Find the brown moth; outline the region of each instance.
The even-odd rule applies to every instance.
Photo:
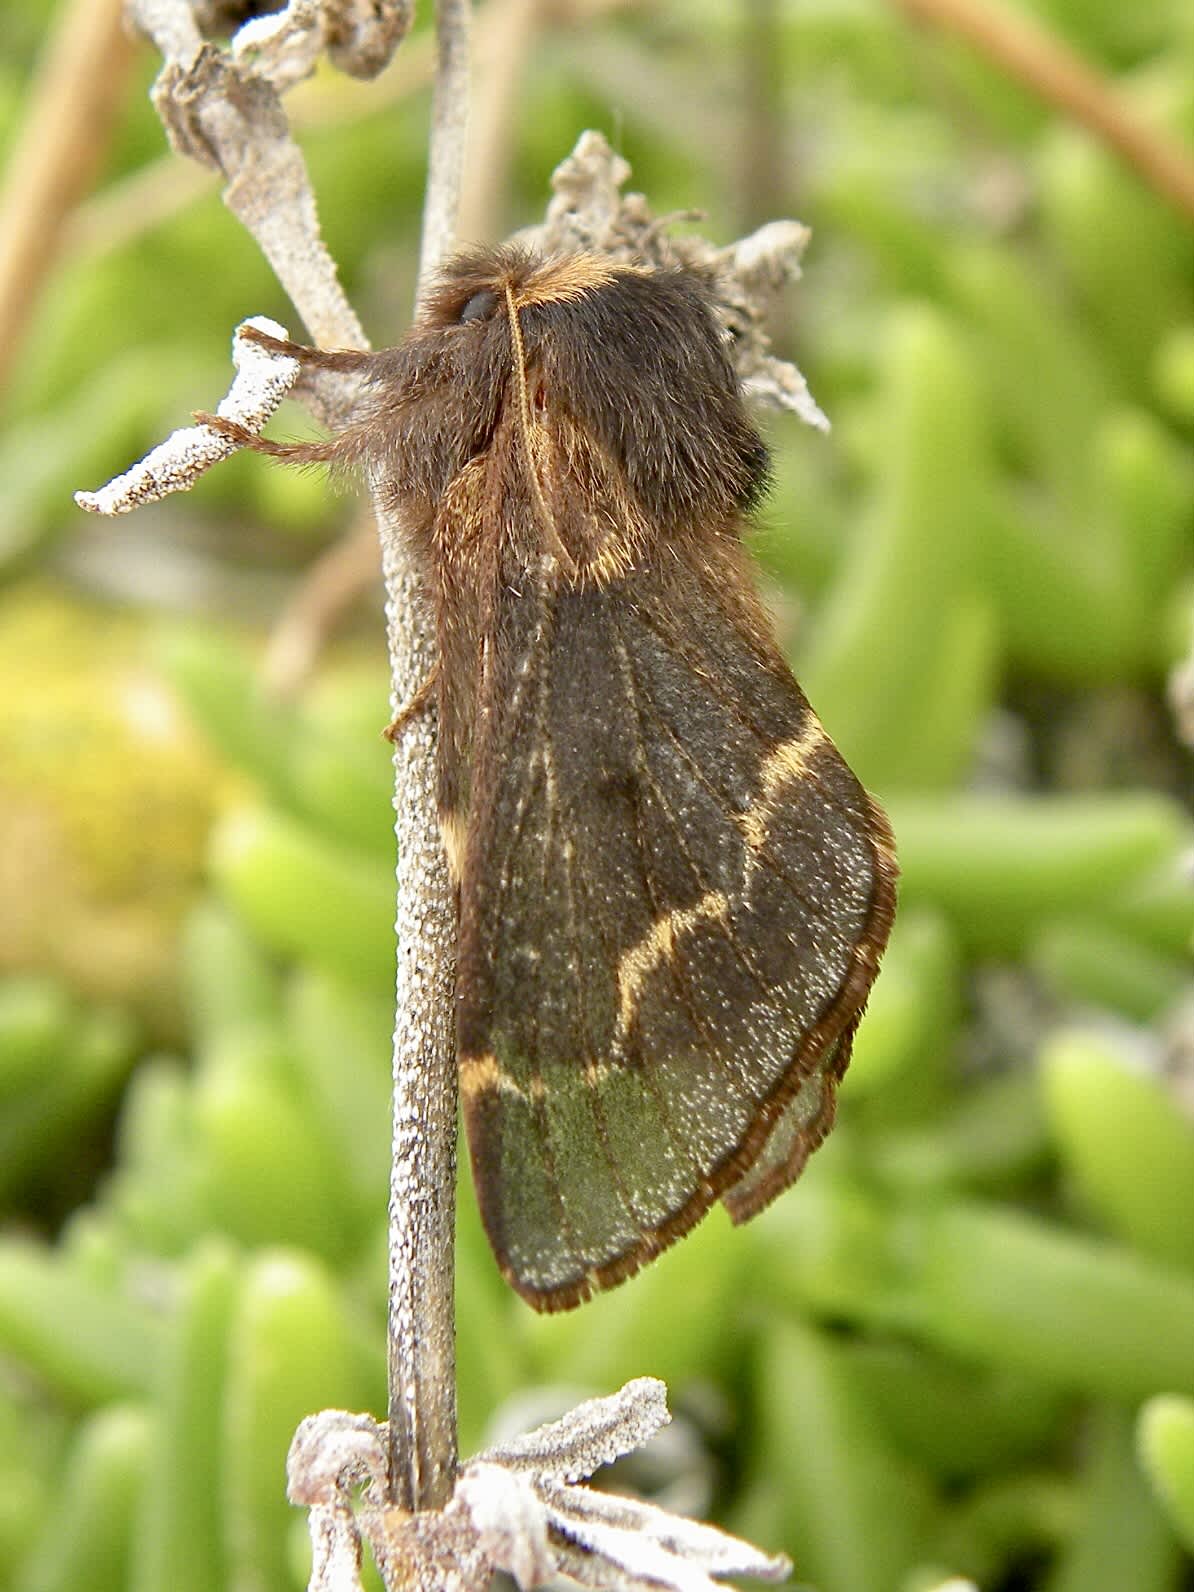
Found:
[[[461,1093],[480,1212],[501,1270],[537,1309],[565,1309],[626,1278],[692,1227],[719,1197],[736,1223],[750,1218],[795,1179],[833,1121],[836,1089],[893,920],[896,868],[890,827],[828,738],[787,667],[755,590],[741,531],[768,478],[767,452],[748,416],[701,278],[689,269],[643,269],[588,255],[546,258],[508,248],[458,256],[402,344],[375,354],[334,354],[277,345],[303,360],[364,373],[372,395],[359,422],[328,444],[281,447],[230,429],[244,443],[284,457],[362,467],[401,513],[437,620],[438,812],[459,902],[458,1039]]]

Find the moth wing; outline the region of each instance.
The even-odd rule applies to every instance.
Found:
[[[887,822],[834,749],[773,645],[732,606],[742,599],[684,567],[659,580],[578,591],[541,586],[512,600],[501,621],[506,644],[482,690],[470,819],[462,868],[458,1008],[462,1095],[478,1200],[496,1258],[515,1288],[539,1308],[564,1308],[627,1276],[691,1227],[719,1196],[737,1221],[753,1215],[793,1179],[832,1121],[835,1089],[891,923],[895,871]]]

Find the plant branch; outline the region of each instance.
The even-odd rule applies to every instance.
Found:
[[[237,452],[237,443],[210,425],[202,424],[177,430],[130,469],[95,492],[76,492],[74,501],[86,511],[110,516],[125,513],[176,492],[189,490],[208,468]],[[258,343],[241,335],[246,326],[274,337],[285,337],[285,329],[265,317],[253,317],[239,328],[233,339],[233,361],[237,373],[226,397],[218,404],[216,414],[257,434],[262,429],[299,377],[297,361],[266,354]]]
[[[436,815],[434,780],[437,726],[432,712],[410,714],[395,744],[395,803],[398,846],[396,923],[398,960],[393,1062],[394,1108],[389,1235],[388,1408],[390,1502],[411,1510],[443,1508],[452,1496],[457,1466],[454,1299],[457,1085],[454,1021],[455,913]],[[469,0],[439,0],[436,16],[437,64],[417,298],[421,304],[437,269],[452,247],[465,157],[469,86]],[[386,503],[375,493],[381,535],[395,717],[413,699],[434,668],[435,649],[427,603],[402,533]]]
[[[643,1447],[669,1420],[663,1383],[640,1377],[609,1397],[584,1402],[559,1420],[477,1456],[464,1466],[443,1509],[412,1514],[377,1501],[383,1472],[381,1434],[369,1417],[327,1410],[302,1422],[287,1458],[290,1501],[308,1509],[313,1563],[310,1592],[362,1592],[360,1573],[362,1539],[368,1542],[387,1588],[413,1592],[485,1592],[497,1570],[507,1572],[525,1592],[565,1579],[575,1585],[632,1592],[725,1592],[715,1577],[746,1576],[773,1582],[785,1579],[792,1567],[785,1557],[773,1557],[713,1527],[685,1519],[638,1500],[582,1485],[595,1470]],[[353,1493],[362,1499],[354,1512]]]
[[[455,1192],[456,1075],[453,1014],[455,922],[434,802],[435,722],[431,712],[411,715],[395,744],[398,953],[394,1042],[394,1151],[390,1195],[390,1369],[388,1471],[391,1502],[407,1510],[433,1509],[449,1500],[456,1477],[453,1287]],[[368,347],[320,235],[313,193],[281,106],[281,93],[311,69],[323,48],[353,72],[378,71],[410,20],[408,0],[292,0],[286,10],[245,24],[225,51],[204,42],[187,0],[131,0],[132,15],[167,57],[153,98],[176,148],[226,177],[226,200],[265,252],[308,326],[325,346]],[[424,283],[450,246],[463,157],[467,90],[467,0],[442,0]],[[395,715],[414,696],[433,668],[434,647],[425,594],[408,552],[403,527],[374,492],[381,543]],[[82,497],[83,506],[110,514],[186,486],[227,448],[229,434],[203,424],[172,439],[111,487]],[[298,376],[307,407],[333,429],[349,420],[360,391],[355,380],[329,370]],[[244,430],[257,435],[276,397],[254,378],[233,391],[221,411]],[[276,360],[275,385],[294,381],[295,360]]]
[[[93,259],[131,243],[206,196],[215,186],[215,174],[197,165],[181,169],[172,154],[153,160],[87,199],[67,218],[63,252]],[[342,87],[337,80],[321,77],[317,83],[298,84],[288,101],[290,124],[295,131],[353,125],[387,110],[427,86],[435,74],[431,37],[421,34],[406,41],[402,53],[382,75],[368,83],[352,82]],[[620,12],[649,8],[656,0],[539,0],[544,26],[557,30],[584,26]],[[474,33],[476,59],[486,61],[501,48],[502,7],[487,6],[476,19]],[[485,236],[484,232],[465,225],[463,219],[457,231],[462,237]]]
[[[756,226],[775,213],[788,197],[784,190],[793,175],[784,148],[785,97],[784,60],[780,36],[781,17],[778,0],[746,0],[742,7],[742,51],[744,115],[740,155],[739,220],[746,226]]]
[[[470,158],[464,171],[458,218],[458,235],[467,243],[490,241],[499,232],[498,217],[508,196],[509,170],[526,63],[545,20],[543,0],[503,0],[496,5],[491,2],[485,17],[489,24],[484,52],[480,54],[471,114]]]
[[[418,301],[423,302],[438,269],[454,244],[466,153],[470,82],[470,0],[438,0],[436,15],[437,66],[433,97],[432,122],[419,268]]]
[[[1052,105],[1083,125],[1119,156],[1188,219],[1194,219],[1194,156],[1175,140],[1147,124],[1117,92],[1115,86],[1039,23],[1001,7],[995,0],[896,0],[896,4],[913,19],[937,25],[959,34],[993,63]]]
[[[322,41],[318,8],[293,0],[286,12],[261,20],[275,24],[272,37],[259,25],[252,32],[253,59],[205,43],[184,0],[131,0],[131,14],[164,54],[165,63],[153,90],[154,104],[176,151],[219,171],[225,180],[224,200],[258,244],[319,346],[367,348],[364,332],[339,283],[335,265],[322,240],[315,203],[301,152],[291,138],[280,95],[294,80],[294,55],[299,42],[307,43],[312,64]]]

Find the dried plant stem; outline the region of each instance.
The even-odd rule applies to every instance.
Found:
[[[395,809],[399,843],[396,929],[398,956],[393,1063],[394,1110],[389,1227],[388,1398],[390,1500],[407,1510],[441,1508],[452,1494],[457,1462],[454,1321],[454,1248],[457,1093],[454,1017],[455,922],[446,865],[434,813],[435,722],[427,712],[410,717],[395,746]],[[401,537],[401,527],[381,526],[395,712],[411,699],[433,665],[433,649],[423,593]]]
[[[470,0],[439,0],[436,13],[437,62],[420,258],[418,296],[421,303],[438,268],[451,249],[455,239],[466,152],[470,85],[470,59],[469,42],[471,14]]]
[[[470,122],[470,147],[473,152],[463,174],[457,229],[460,238],[467,243],[491,241],[499,231],[500,210],[507,197],[509,172],[518,104],[526,63],[544,20],[542,0],[501,0],[501,4],[489,6],[486,16],[489,26],[484,53],[479,56]]]
[[[450,1497],[457,1471],[453,1307],[456,1098],[454,1027],[454,913],[434,802],[435,721],[431,712],[411,715],[394,748],[398,956],[393,1060],[394,1130],[390,1199],[389,1476],[392,1501],[408,1511],[440,1508]],[[153,97],[175,147],[225,177],[225,201],[258,242],[321,347],[368,347],[320,234],[315,199],[280,102],[293,78],[288,50],[311,60],[327,35],[328,12],[316,1],[292,4],[254,33],[254,61],[202,45],[188,0],[129,0],[131,14],[166,57]],[[435,118],[423,259],[425,281],[451,245],[463,154],[468,87],[467,0],[440,0]],[[380,494],[373,493],[382,549],[395,711],[411,699],[431,671],[435,651],[427,606],[403,533]],[[404,32],[411,12],[400,0],[358,6],[360,69],[379,71]],[[355,382],[315,368],[300,376],[306,405],[332,429],[347,422],[360,395]]]
[[[151,162],[84,201],[67,219],[64,252],[95,258],[131,243],[216,190],[216,174],[197,166],[180,168],[173,153]],[[433,76],[432,40],[422,34],[406,40],[401,53],[383,74],[369,82],[321,78],[316,82],[298,85],[287,99],[291,125],[296,131],[351,125],[383,112],[426,86]],[[583,26],[618,12],[649,9],[656,0],[540,0],[547,8],[542,20],[544,27],[557,29]],[[487,7],[475,21],[476,58],[487,60],[498,47],[501,8]],[[486,235],[462,224],[457,231],[462,238]]]
[[[791,181],[790,163],[785,154],[785,103],[784,60],[779,31],[781,21],[779,0],[746,0],[742,8],[742,47],[744,116],[738,200],[739,219],[745,231],[755,227],[782,210],[790,196],[783,190]]]
[[[36,78],[27,115],[11,157],[0,206],[0,385],[4,380],[50,264],[55,257],[68,216],[91,179],[107,143],[117,107],[122,98],[133,46],[122,25],[123,0],[71,0],[59,17],[51,43]]]
[[[129,15],[161,52],[166,63],[153,91],[153,101],[176,150],[219,172],[224,180],[224,202],[259,245],[315,340],[322,347],[368,348],[364,332],[340,285],[335,265],[322,239],[316,205],[301,153],[291,137],[279,92],[265,74],[239,71],[217,52],[205,47],[186,0],[128,0]],[[318,417],[330,426],[342,422],[345,414],[324,409]],[[343,411],[351,407],[344,394]]]
[[[1041,24],[989,0],[895,0],[910,17],[950,29],[961,36],[987,58],[1053,106],[1079,122],[1116,153],[1186,217],[1194,219],[1194,157],[1176,141],[1146,124],[1116,91],[1113,85]]]
[[[455,925],[450,886],[434,808],[435,726],[431,713],[412,715],[395,744],[395,820],[399,837],[397,909],[398,971],[393,1063],[394,1111],[389,1239],[388,1394],[390,1500],[406,1509],[441,1509],[452,1496],[457,1464],[454,1319],[454,1253],[457,1093],[454,1021]],[[465,154],[469,87],[469,0],[439,0],[437,15],[437,67],[418,293],[420,303],[453,242]],[[426,603],[398,526],[386,522],[379,502],[395,712],[412,699],[433,666],[434,649]]]

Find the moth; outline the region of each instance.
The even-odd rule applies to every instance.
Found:
[[[788,669],[754,586],[742,532],[768,478],[768,453],[747,412],[703,278],[689,269],[652,269],[585,254],[551,258],[508,247],[457,256],[401,345],[370,355],[274,345],[304,361],[362,373],[370,393],[359,420],[330,443],[283,446],[229,430],[260,451],[364,469],[403,522],[436,617],[439,820],[458,900],[457,1024],[460,1089],[479,1207],[498,1265],[515,1289],[539,1310],[565,1309],[628,1277],[691,1228],[718,1198],[736,1223],[752,1217],[794,1180],[832,1123],[838,1084],[893,921],[897,867],[888,821],[837,752]]]

